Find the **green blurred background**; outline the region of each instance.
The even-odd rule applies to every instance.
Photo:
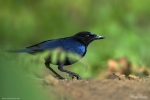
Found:
[[[150,34],[150,1],[148,0],[136,1],[138,0],[0,0],[0,45],[1,53],[0,60],[1,80],[4,81],[0,84],[4,88],[0,91],[7,90],[7,91],[3,93],[2,97],[10,97],[10,95],[14,96],[15,95],[20,91],[24,90],[24,93],[28,92],[27,88],[23,89],[18,84],[18,90],[12,94],[9,90],[15,89],[16,86],[12,86],[15,87],[11,89],[11,85],[17,84],[21,81],[23,86],[30,88],[31,90],[35,90],[38,88],[31,88],[33,84],[30,86],[28,81],[27,85],[23,82],[31,79],[24,78],[23,74],[30,77],[45,76],[39,72],[41,71],[49,74],[49,71],[45,72],[47,70],[44,65],[43,60],[39,59],[35,59],[32,55],[24,54],[9,54],[4,52],[5,49],[16,49],[24,47],[47,40],[52,39],[70,36],[80,31],[90,31],[95,34],[101,35],[106,37],[104,40],[96,41],[89,45],[87,54],[83,60],[89,67],[86,72],[83,63],[77,63],[67,68],[80,74],[84,78],[92,78],[97,77],[102,70],[107,68],[107,60],[112,59],[118,58],[124,56],[128,58],[130,62],[139,65],[144,65],[148,69],[150,65],[149,58],[149,54],[150,50],[149,46],[150,40],[149,38]],[[53,65],[52,67],[57,71],[57,67]],[[36,90],[35,94],[40,94]],[[36,75],[33,73],[38,73]]]

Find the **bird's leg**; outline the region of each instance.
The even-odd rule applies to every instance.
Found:
[[[45,66],[53,72],[56,76],[57,77],[60,79],[66,79],[61,76],[50,67],[50,63],[51,62],[47,61],[45,62]]]
[[[58,68],[60,71],[65,72],[69,74],[69,76],[74,77],[74,75],[77,79],[81,79],[81,77],[76,73],[63,69],[63,65],[65,64],[59,64]]]

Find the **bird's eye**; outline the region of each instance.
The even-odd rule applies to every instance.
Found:
[[[86,35],[86,37],[89,37],[89,35]]]

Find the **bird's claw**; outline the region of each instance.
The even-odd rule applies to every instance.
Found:
[[[75,73],[70,73],[69,76],[71,76],[73,79],[75,77],[79,80],[83,79],[77,74]]]

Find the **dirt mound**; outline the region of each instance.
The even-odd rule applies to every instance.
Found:
[[[119,78],[113,79],[92,79],[74,80],[58,80],[51,76],[46,76],[42,83],[42,87],[45,89],[47,94],[52,94],[54,95],[54,99],[59,100],[99,100],[132,100],[136,99],[141,100],[149,100],[150,98],[150,76],[133,80],[126,79],[122,80],[117,79]]]

